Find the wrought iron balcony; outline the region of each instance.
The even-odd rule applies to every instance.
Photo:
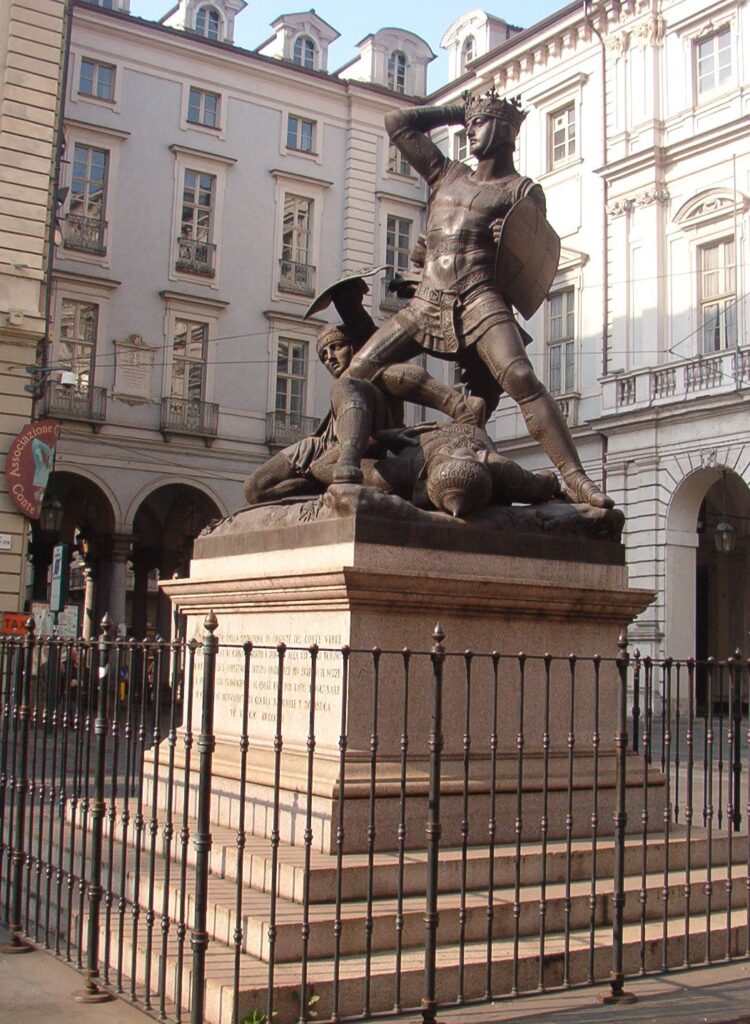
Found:
[[[215,262],[216,244],[185,237],[179,237],[177,241],[178,250],[176,267],[177,271],[211,277],[215,276]]]
[[[305,296],[313,296],[315,292],[315,267],[309,264],[280,259],[280,265],[279,290]]]
[[[106,253],[106,243],[107,221],[100,218],[69,214],[64,221],[64,229],[63,234],[65,248],[100,254]]]
[[[271,412],[267,414],[266,433],[266,444],[276,447],[285,447],[297,441],[314,433],[320,421],[313,417],[303,416],[297,413]]]
[[[55,381],[48,381],[44,388],[41,405],[41,415],[64,420],[79,421],[100,424],[106,420],[107,389],[100,387],[84,387],[65,385]]]
[[[161,430],[163,434],[179,434],[197,436],[205,438],[215,438],[218,433],[218,421],[219,405],[198,400],[175,397],[163,397],[161,407]]]

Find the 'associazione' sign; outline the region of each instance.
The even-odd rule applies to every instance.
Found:
[[[53,469],[57,442],[61,431],[59,422],[46,418],[26,425],[11,444],[6,458],[5,473],[9,494],[22,513],[30,519],[38,519],[48,479]]]

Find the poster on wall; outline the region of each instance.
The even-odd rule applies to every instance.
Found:
[[[56,448],[60,432],[60,423],[49,418],[27,424],[11,443],[6,457],[5,474],[9,495],[26,518],[35,520],[39,517],[47,483],[54,466]]]

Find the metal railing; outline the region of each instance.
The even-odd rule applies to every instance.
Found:
[[[169,396],[162,398],[160,428],[164,434],[181,434],[198,436],[206,438],[215,438],[218,433],[218,427],[219,405],[194,399],[187,399]]]
[[[702,662],[644,658],[621,638],[617,658],[511,654],[454,649],[438,625],[424,650],[218,642],[219,622],[209,613],[200,640],[139,642],[114,638],[106,617],[98,641],[37,637],[31,619],[25,637],[0,637],[0,918],[10,925],[10,947],[39,944],[84,971],[89,996],[118,992],[173,1021],[241,1023],[254,1015],[286,1022],[364,1020],[421,1007],[423,1022],[434,1024],[439,1009],[579,984],[607,984],[612,1001],[626,999],[626,977],[748,956],[750,856],[747,817],[750,748],[746,734],[749,666],[740,656]],[[222,744],[219,775],[213,771],[216,744]],[[335,794],[326,808],[326,768]]]
[[[312,297],[315,293],[315,267],[311,265],[287,260],[282,258],[279,262],[280,267],[278,288],[282,291]]]
[[[63,235],[65,247],[100,254],[106,253],[106,243],[107,221],[101,218],[69,214],[64,219]]]
[[[310,417],[290,412],[273,411],[268,413],[266,417],[266,444],[281,447],[285,447],[313,434],[319,424],[320,420],[314,417]]]
[[[84,387],[65,385],[55,381],[47,381],[44,386],[41,404],[40,415],[69,420],[88,422],[95,424],[100,424],[106,421],[107,393],[105,388],[92,386]]]
[[[180,236],[177,241],[177,256],[176,267],[178,271],[205,276],[213,277],[215,273],[215,266],[216,244],[209,242]]]

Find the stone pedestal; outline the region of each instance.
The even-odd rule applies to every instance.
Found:
[[[498,843],[515,839],[519,732],[523,734],[521,831],[526,840],[539,838],[542,818],[547,817],[549,838],[564,836],[571,787],[574,836],[590,836],[597,694],[599,731],[597,806],[600,835],[611,831],[615,776],[614,749],[618,634],[653,599],[650,592],[628,588],[623,547],[610,533],[619,533],[619,513],[585,513],[578,526],[570,506],[546,516],[524,510],[500,520],[480,517],[466,524],[432,512],[384,518],[352,487],[338,487],[323,499],[238,513],[196,542],[190,577],[161,584],[188,621],[188,636],[201,640],[206,613],[216,612],[220,644],[216,680],[213,817],[222,824],[236,824],[245,651],[241,646],[251,640],[247,777],[246,828],[256,834],[271,834],[278,706],[282,712],[280,823],[282,840],[302,844],[306,815],[312,643],[322,648],[316,659],[312,816],[314,847],[334,851],[340,799],[344,798],[345,849],[366,850],[373,793],[377,848],[396,849],[403,797],[407,848],[423,846],[428,786],[428,736],[431,722],[433,666],[429,654],[437,621],[445,632],[442,817],[444,845],[460,843],[466,819],[469,845],[487,845],[493,786]],[[635,798],[640,798],[643,778],[634,759],[628,782]],[[200,708],[201,664],[197,657],[194,707]],[[408,744],[408,764],[402,792],[401,761],[405,739]],[[342,784],[341,721],[348,736]],[[578,656],[572,705],[570,653]],[[649,780],[657,813],[660,776]],[[405,664],[408,659],[408,711],[404,719]],[[544,652],[563,658],[544,664]],[[598,674],[592,657],[603,657]],[[570,770],[571,734],[575,756]],[[283,686],[277,672],[283,661]]]

